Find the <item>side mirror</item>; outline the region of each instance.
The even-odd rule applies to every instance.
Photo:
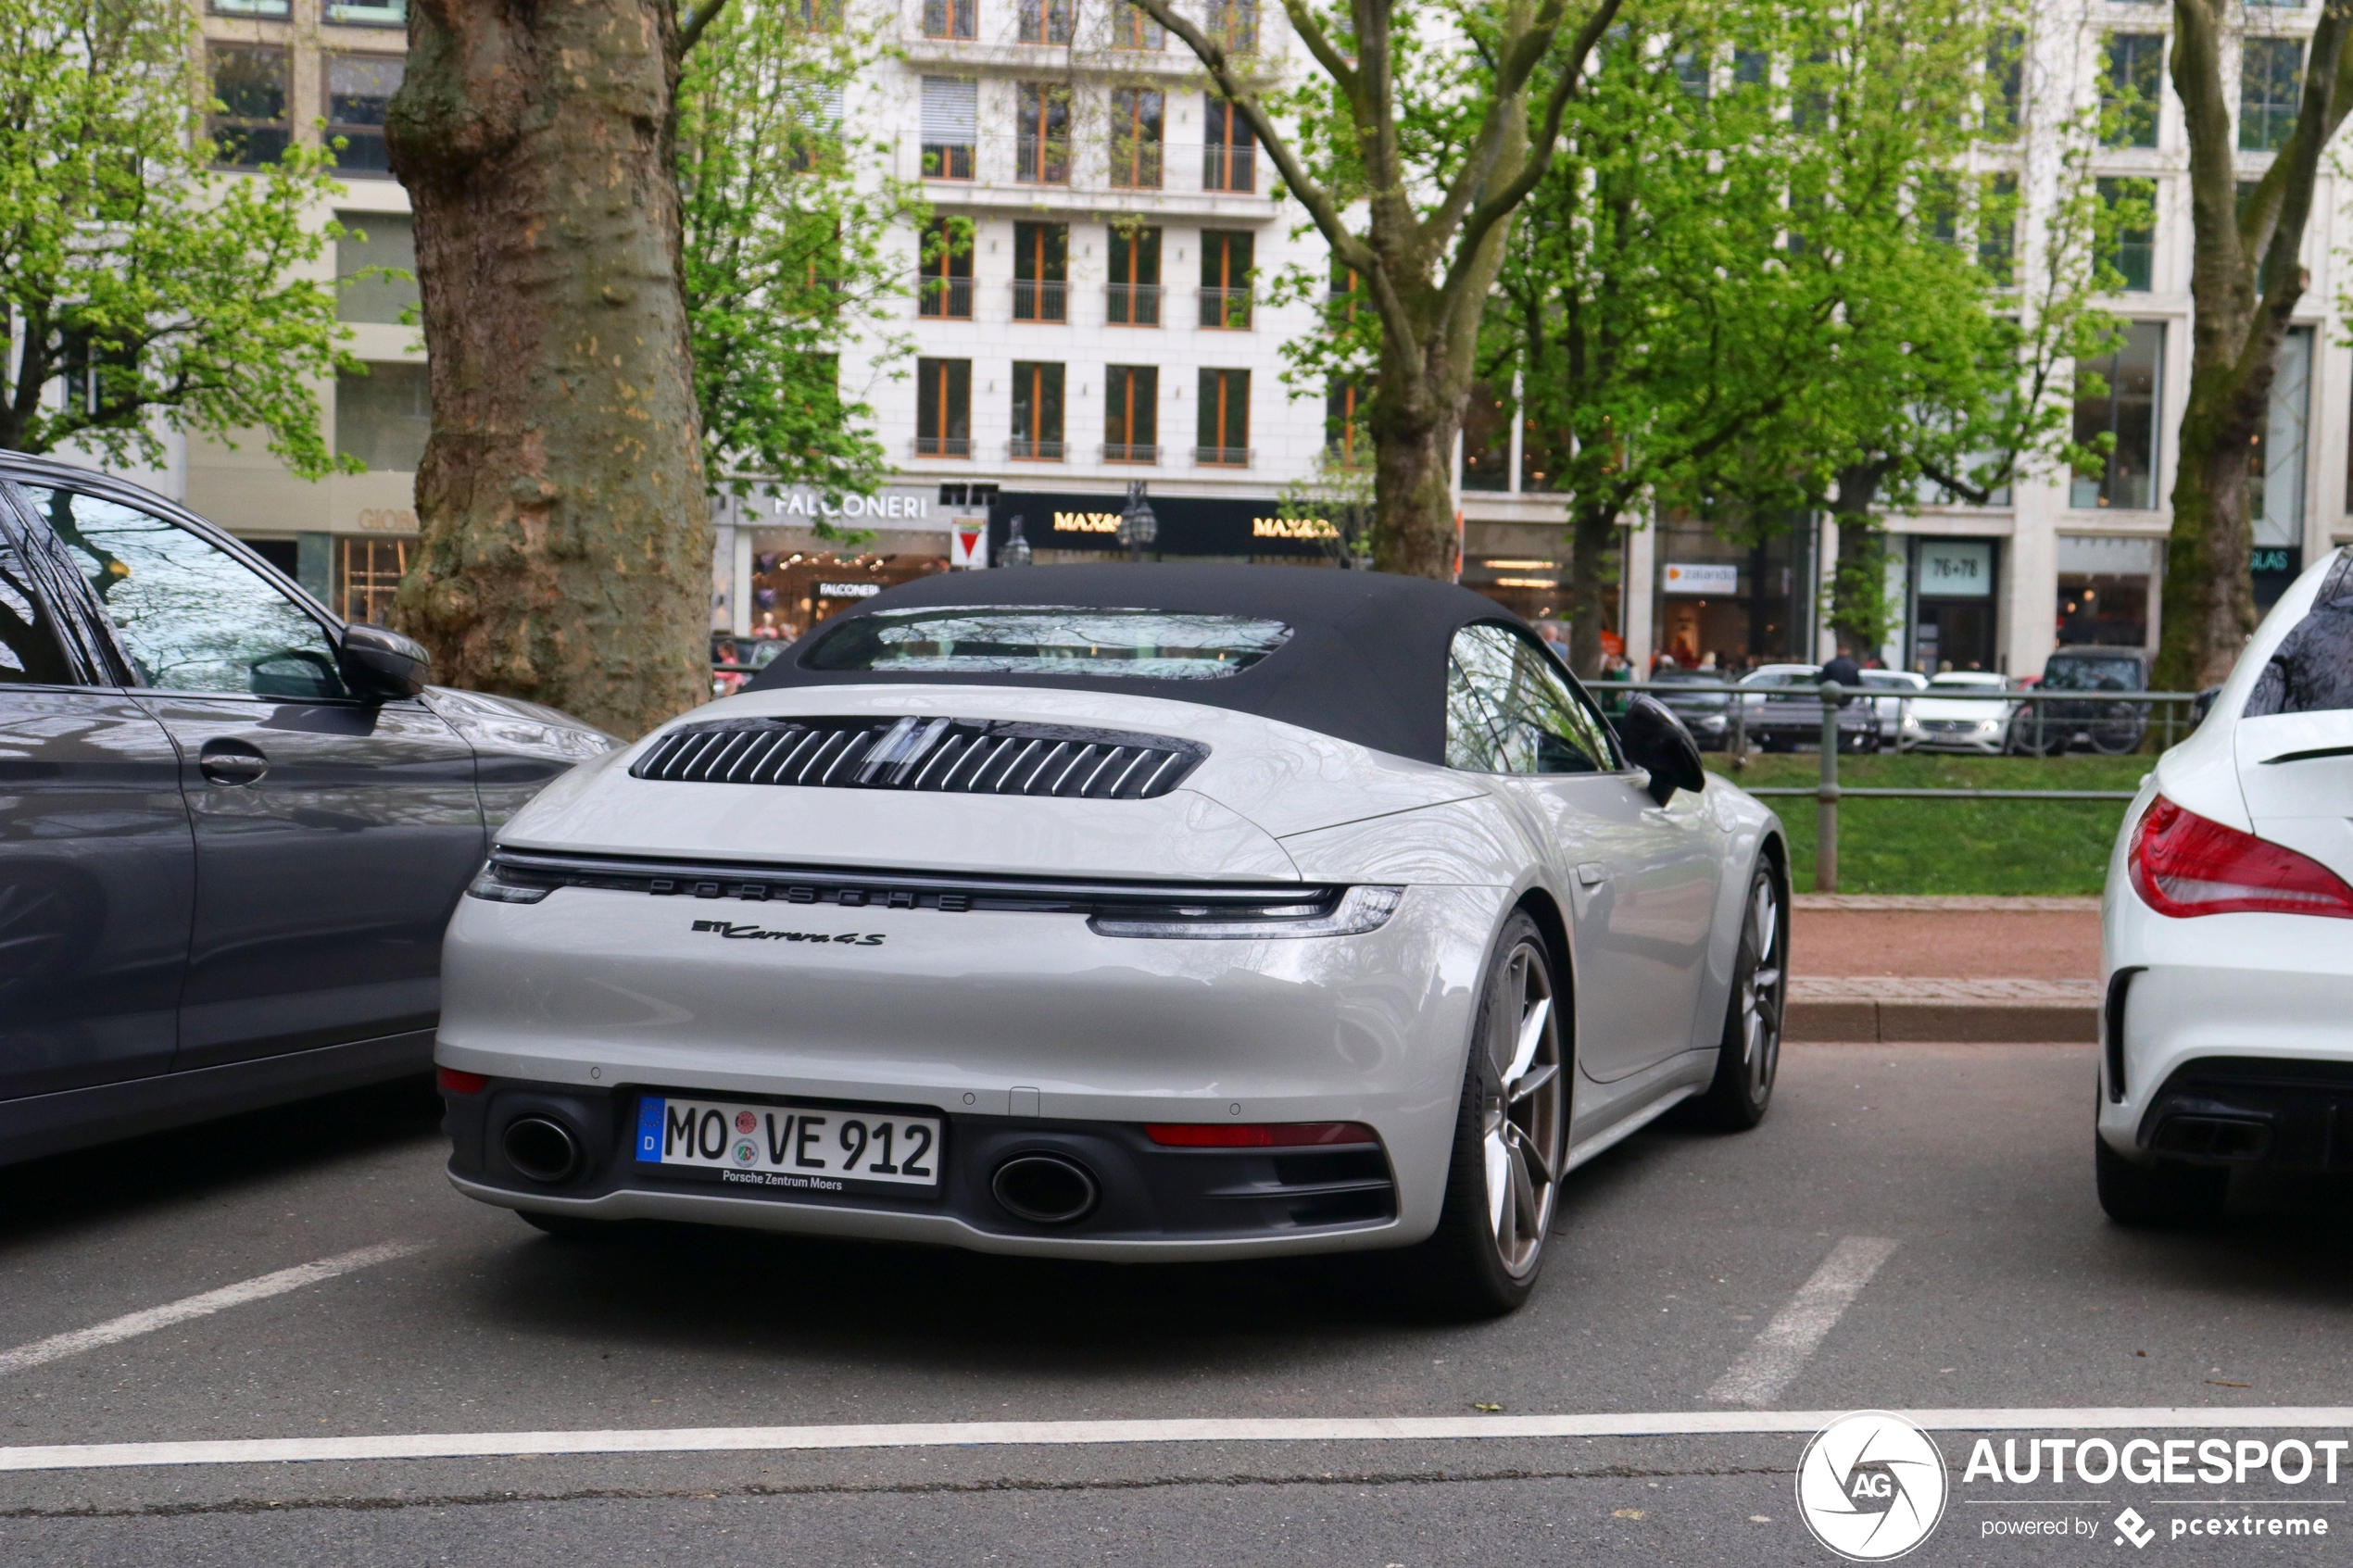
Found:
[[[1705,778],[1698,745],[1684,725],[1668,708],[1645,693],[1633,696],[1616,725],[1627,759],[1650,772],[1649,793],[1659,805],[1665,806],[1678,789],[1699,794],[1705,787]]]
[[[359,696],[382,699],[415,696],[424,689],[430,671],[430,654],[422,645],[402,634],[367,623],[353,623],[347,627],[338,655],[338,669],[346,685]]]

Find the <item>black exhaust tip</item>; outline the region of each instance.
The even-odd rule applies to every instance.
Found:
[[[1090,1172],[1075,1160],[1051,1154],[1026,1154],[1006,1160],[994,1173],[990,1187],[998,1202],[1012,1214],[1035,1223],[1053,1225],[1072,1223],[1092,1211],[1099,1198],[1099,1185]]]
[[[545,1116],[524,1116],[510,1123],[502,1135],[501,1147],[510,1164],[527,1178],[547,1185],[560,1184],[576,1174],[581,1165],[581,1152],[577,1139],[564,1124]]]

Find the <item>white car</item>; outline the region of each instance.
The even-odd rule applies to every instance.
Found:
[[[1892,670],[1867,670],[1862,672],[1864,684],[1877,692],[1896,694],[1876,696],[1873,700],[1879,717],[1881,746],[1903,750],[1916,747],[1924,733],[1915,710],[1915,695],[1928,689],[1928,678],[1916,672]]]
[[[2266,616],[2196,733],[2160,757],[2124,820],[2109,867],[2103,907],[2105,999],[2095,1150],[2098,1198],[2115,1220],[2137,1225],[2194,1223],[2218,1211],[2233,1165],[2322,1172],[2353,1166],[2353,552],[2339,551],[2305,571]]]
[[[1416,1247],[1410,1268],[1467,1311],[1508,1311],[1533,1287],[1563,1174],[1683,1100],[1717,1126],[1753,1126],[1772,1092],[1784,990],[1789,856],[1773,813],[1701,765],[1691,737],[1660,704],[1638,696],[1615,729],[1523,622],[1466,589],[1369,572],[1129,565],[944,574],[889,590],[803,641],[742,694],[698,709],[558,782],[507,827],[447,935],[438,1052],[459,1190],[563,1235],[638,1217],[1128,1261]]]
[[[2009,739],[2011,721],[2019,704],[2008,696],[2010,686],[2006,677],[1996,672],[1946,671],[1934,676],[1908,704],[1917,730],[1906,736],[1906,749],[1956,751],[1998,755],[2005,751]]]

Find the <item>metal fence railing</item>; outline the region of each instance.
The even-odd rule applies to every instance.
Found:
[[[1642,692],[1659,697],[1687,721],[1698,716],[1682,698],[1725,696],[1726,748],[1735,771],[1745,761],[1750,730],[1769,706],[1785,716],[1796,706],[1818,704],[1819,781],[1815,786],[1759,787],[1749,792],[1759,797],[1813,797],[1818,804],[1814,892],[1838,891],[1838,806],[1843,799],[1894,798],[2130,801],[2135,790],[1845,787],[1839,783],[1839,756],[1865,727],[1856,721],[1867,713],[1875,734],[1882,704],[1894,707],[1900,719],[1904,705],[1918,700],[1983,706],[2001,725],[2001,751],[2041,756],[2065,750],[2078,735],[2089,734],[2095,749],[2113,755],[2131,754],[2155,733],[2167,747],[2196,727],[2194,707],[2203,693],[2119,693],[1987,689],[1982,696],[1968,688],[1903,691],[1881,687],[1843,688],[1838,683],[1822,683],[1809,695],[1801,687],[1759,688],[1729,684],[1602,682],[1592,688],[1607,708],[1619,693]],[[2162,727],[2152,721],[2154,709],[2162,709]]]

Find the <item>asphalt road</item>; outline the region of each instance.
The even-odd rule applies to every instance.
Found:
[[[1340,1261],[1148,1270],[1063,1265],[702,1232],[609,1246],[559,1243],[447,1189],[431,1099],[405,1090],[355,1096],[0,1172],[0,1447],[349,1435],[1183,1417],[1371,1417],[1726,1410],[1711,1394],[1838,1257],[1884,1256],[1792,1360],[1768,1402],[1780,1410],[2353,1405],[2353,1223],[2340,1184],[2243,1186],[2227,1228],[2202,1236],[2128,1234],[2105,1223],[2090,1193],[2088,1047],[1792,1047],[1772,1117],[1745,1136],[1646,1131],[1571,1178],[1543,1287],[1522,1313],[1472,1327],[1421,1318],[1374,1262]],[[1692,1562],[1832,1563],[1797,1519],[1792,1488],[1804,1435],[1103,1444],[159,1466],[0,1473],[0,1564],[741,1564]],[[2353,1551],[2353,1457],[2336,1487],[2256,1477],[2225,1488],[1965,1485],[1968,1435],[1939,1435],[1954,1484],[1944,1524],[1907,1562],[2340,1561]],[[106,1343],[54,1337],[380,1243],[416,1250]],[[2337,1535],[2203,1542],[2165,1533],[2197,1509],[2327,1516]],[[1987,1521],[2057,1515],[2096,1523],[2095,1538],[1989,1537]],[[2106,1520],[2130,1502],[2160,1532],[2143,1553],[2111,1537]]]

